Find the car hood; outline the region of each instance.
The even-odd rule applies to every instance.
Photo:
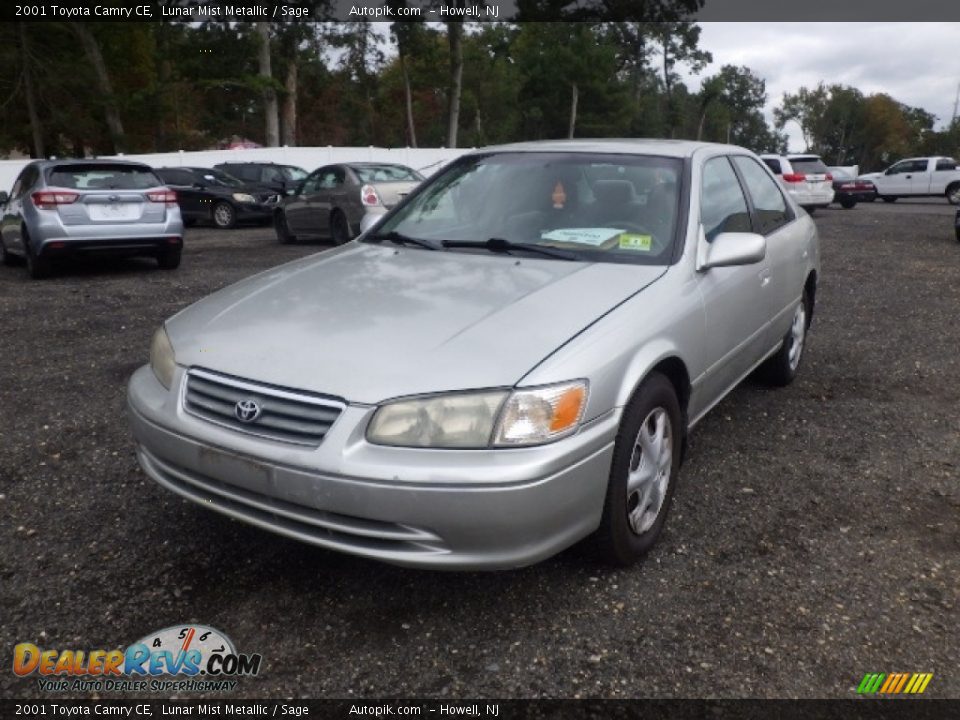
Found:
[[[267,271],[209,296],[170,319],[167,328],[179,365],[200,367],[264,383],[340,397],[354,403],[376,403],[394,397],[451,390],[511,386],[564,343],[612,308],[659,278],[667,268],[614,263],[585,263],[502,255],[449,252],[354,243]]]
[[[867,180],[872,181],[877,178],[881,177],[884,173],[880,172],[871,173],[863,174],[857,176],[857,179],[862,180]]]

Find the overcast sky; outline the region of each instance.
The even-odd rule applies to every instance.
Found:
[[[921,107],[937,116],[936,128],[941,130],[950,120],[960,78],[960,23],[757,23],[701,23],[701,47],[712,52],[714,62],[697,78],[685,73],[685,82],[692,91],[698,90],[702,78],[713,74],[724,64],[745,65],[765,80],[768,95],[767,118],[772,124],[772,109],[779,105],[785,92],[793,93],[802,86],[813,88],[821,81],[854,86],[865,94],[883,92],[908,105]],[[799,129],[793,122],[787,126],[792,151],[805,150]]]

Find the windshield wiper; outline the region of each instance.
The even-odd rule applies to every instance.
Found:
[[[395,244],[402,245],[414,245],[431,250],[440,250],[438,246],[427,240],[405,235],[396,231],[391,231],[386,233],[374,234],[369,239],[380,241],[381,240],[387,240]]]
[[[515,243],[502,238],[491,238],[485,241],[472,241],[444,240],[441,244],[447,248],[477,248],[484,249],[494,252],[527,251],[558,259],[575,261],[579,259],[574,253],[556,248],[552,248],[530,243]]]

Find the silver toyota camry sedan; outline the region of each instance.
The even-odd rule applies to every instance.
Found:
[[[817,230],[755,154],[734,146],[674,141],[623,140],[527,143],[488,148],[465,155],[419,187],[375,227],[347,245],[267,271],[207,297],[169,319],[154,336],[148,365],[133,374],[127,395],[141,467],[159,484],[215,511],[306,543],[402,565],[452,569],[507,568],[538,562],[593,534],[611,561],[628,564],[647,554],[664,528],[689,432],[741,380],[756,369],[775,385],[787,385],[798,373],[814,308],[819,266]]]

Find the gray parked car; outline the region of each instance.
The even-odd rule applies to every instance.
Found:
[[[0,236],[0,255],[5,264],[13,264],[15,255],[25,257],[30,276],[38,279],[49,274],[53,261],[81,254],[106,253],[124,255],[145,255],[155,257],[162,268],[173,269],[179,266],[182,248],[183,226],[175,192],[165,186],[150,167],[139,163],[113,160],[41,160],[27,164],[16,179],[10,194],[0,192],[3,214]]]
[[[423,176],[406,166],[386,163],[350,163],[322,167],[314,171],[284,198],[274,214],[274,223],[278,240],[282,243],[289,243],[303,237],[329,237],[338,245],[347,242],[361,230],[374,225],[369,216],[380,216],[393,207],[423,180]]]
[[[307,543],[403,565],[445,568],[504,568],[537,562],[595,532],[610,559],[620,563],[634,562],[650,549],[664,526],[689,430],[742,379],[759,367],[773,384],[787,385],[798,372],[813,311],[819,268],[817,230],[756,156],[738,147],[688,142],[635,140],[530,143],[483,149],[452,162],[355,243],[282,266],[220,291],[169,319],[154,337],[149,364],[133,374],[127,394],[140,465],[157,483],[208,508]]]

